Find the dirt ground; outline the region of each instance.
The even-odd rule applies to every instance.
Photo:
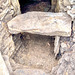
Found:
[[[55,59],[53,51],[54,45],[54,38],[48,36],[34,35],[28,34],[24,35],[26,34],[22,35],[18,34],[19,35],[14,35],[13,38],[15,43],[16,49],[12,57],[15,61],[17,63],[21,64],[25,66],[28,66],[33,68],[42,69],[46,72],[50,72],[52,68],[52,67],[56,66],[58,61]]]

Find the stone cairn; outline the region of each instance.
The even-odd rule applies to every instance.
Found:
[[[17,0],[1,0],[0,3],[0,52],[1,50],[0,57],[1,58],[0,61],[0,65],[2,61],[3,63],[3,65],[1,65],[3,68],[3,70],[0,70],[1,71],[0,74],[3,75],[10,75],[12,73],[12,69],[10,63],[5,63],[3,58],[2,56],[3,54],[6,61],[6,59],[10,60],[9,59],[12,55],[15,49],[15,47],[14,43],[12,39],[12,35],[10,34],[16,34],[26,32],[34,34],[37,34],[51,36],[55,36],[54,50],[55,56],[56,58],[61,52],[62,57],[59,61],[58,65],[54,68],[52,70],[51,75],[75,75],[75,57],[74,59],[75,53],[75,49],[74,51],[75,43],[74,45],[75,41],[75,0],[58,0],[58,2],[60,9],[59,13],[43,12],[29,12],[25,14],[21,15],[18,14],[21,14],[20,9],[19,1]],[[2,74],[5,72],[3,72],[5,69],[6,74]],[[70,62],[70,64],[69,65],[66,63]],[[7,66],[7,68],[5,64],[9,65]],[[25,19],[25,21],[22,20]],[[30,23],[28,22],[29,20],[30,22]],[[20,16],[15,16],[18,15]],[[16,18],[13,18],[14,17]],[[9,21],[10,20],[12,21]],[[21,22],[23,23],[20,23]],[[34,25],[35,24],[37,25]],[[64,67],[61,67],[62,66]]]

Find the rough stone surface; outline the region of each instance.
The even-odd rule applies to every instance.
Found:
[[[61,44],[61,49],[60,47],[61,53],[62,55],[67,49],[67,44],[63,42]]]
[[[67,11],[67,13],[71,16],[73,21],[74,21],[75,17],[75,5],[71,7],[73,8],[72,9]]]
[[[70,36],[71,32],[71,20],[67,14],[63,13],[52,13],[38,12],[29,12],[27,13],[26,13],[22,15],[20,15],[16,17],[15,18],[8,22],[8,27],[9,31],[11,34],[15,34],[19,33],[26,32],[34,34],[46,35],[53,36],[59,35],[60,36]]]
[[[65,53],[59,61],[59,63],[56,67],[52,69],[51,75],[75,75],[75,52],[71,52],[69,53]]]
[[[75,0],[59,0],[59,3],[60,11],[64,12],[62,11],[65,11],[70,10],[72,7],[73,4],[74,6],[75,2],[74,3]]]
[[[60,51],[62,55],[66,52],[68,52],[72,51],[71,47],[73,44],[72,39],[69,37],[61,37],[60,42]]]
[[[4,15],[8,15],[9,16],[8,12],[6,11],[10,9],[9,13],[11,13],[12,17],[14,15],[15,17],[16,14],[20,14],[20,6],[18,0],[0,0],[0,13],[1,11],[0,16],[0,20]],[[13,14],[12,12],[13,10]]]
[[[0,50],[2,52],[2,54],[7,54],[10,57],[12,54],[14,50],[15,47],[14,47],[14,43],[12,39],[12,35],[10,35],[10,33],[8,32],[7,23],[8,21],[12,19],[13,15],[18,14],[20,13],[20,7],[18,2],[18,0],[0,0]],[[9,5],[11,6],[9,7]],[[16,11],[17,10],[17,12]],[[13,1],[13,2],[12,2]],[[11,9],[10,8],[11,8]],[[9,10],[10,10],[10,11]],[[9,12],[8,12],[9,11]]]
[[[6,23],[1,22],[0,35],[0,52],[1,50],[2,54],[6,54],[10,57],[12,54],[15,48],[14,43],[12,39],[12,35],[10,35],[7,29]]]
[[[16,69],[16,71],[14,71],[14,75],[51,75],[49,74],[48,74],[43,71],[39,69]]]
[[[1,54],[1,51],[0,53],[0,75],[10,75],[5,63]]]

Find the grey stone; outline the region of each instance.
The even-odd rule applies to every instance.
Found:
[[[51,75],[49,74],[48,74],[43,71],[39,69],[16,69],[16,71],[14,71],[14,75]]]
[[[66,48],[67,47],[66,43],[62,42],[61,45],[62,48]]]
[[[69,9],[67,12],[67,13],[71,16],[73,21],[74,21],[75,17],[75,4],[70,11]]]
[[[61,59],[60,58],[58,65],[54,68],[56,69],[52,69],[51,75],[75,75],[75,52],[74,51],[72,52],[68,53],[70,52],[64,54]]]
[[[71,48],[73,52],[74,51],[75,53],[75,44],[73,44]]]
[[[27,13],[19,15],[14,18],[10,21],[8,23],[8,28],[10,33],[12,34],[16,34],[24,32],[26,32],[34,34],[46,35],[51,36],[70,36],[71,32],[71,18],[65,13],[57,13],[43,12],[27,12]]]
[[[66,43],[65,42],[61,42],[60,47],[61,54],[62,54],[67,51],[68,47]]]

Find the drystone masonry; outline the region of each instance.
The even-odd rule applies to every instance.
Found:
[[[9,56],[11,56],[12,52],[13,53],[15,46],[14,48],[14,43],[12,39],[12,37],[8,31],[7,28],[7,22],[13,18],[13,16],[18,15],[16,14],[20,14],[20,8],[18,0],[13,0],[15,1],[9,0],[0,0],[0,50],[1,50],[3,54],[7,54]],[[15,5],[14,6],[14,4],[15,4]]]

